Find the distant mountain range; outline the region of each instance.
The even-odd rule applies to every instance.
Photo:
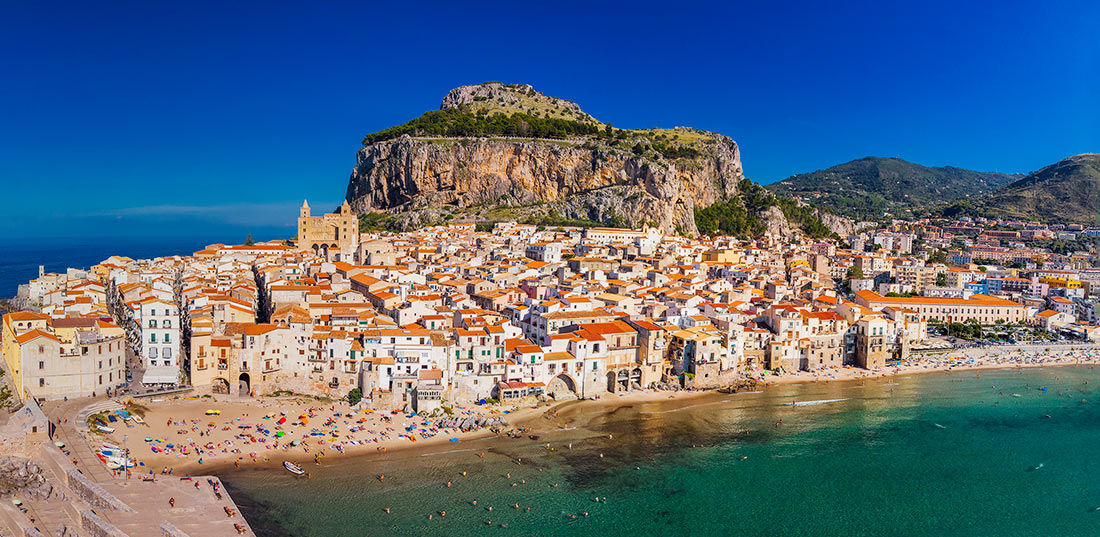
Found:
[[[988,193],[1020,179],[1022,175],[991,172],[980,172],[954,167],[929,167],[896,158],[866,157],[822,170],[793,176],[764,187],[777,194],[800,199],[838,214],[858,219],[876,219],[886,216],[905,218],[920,215],[931,207]]]
[[[970,214],[994,217],[1002,217],[1049,222],[1075,223],[1100,225],[1100,154],[1088,153],[1070,157],[1040,169],[993,192],[973,199],[949,204],[943,211],[947,215]]]

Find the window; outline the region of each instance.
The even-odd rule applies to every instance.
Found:
[[[44,361],[39,361],[39,368],[40,370],[44,369]]]
[[[148,325],[149,328],[157,328],[157,321],[154,319],[150,319]]]
[[[149,342],[152,343],[156,343],[156,335],[155,333],[151,333]]]
[[[168,359],[172,357],[172,349],[169,347],[167,347],[163,349],[162,357],[166,359]]]
[[[150,347],[149,350],[149,358],[150,358],[154,359],[158,357],[158,349],[155,347]]]
[[[164,320],[163,325],[164,328],[171,328],[172,324],[171,320]]]
[[[164,334],[164,342],[166,343],[170,343],[170,334],[166,334],[168,333]]]
[[[39,385],[40,387],[44,387],[45,383],[45,379],[44,378],[40,378],[39,381]]]

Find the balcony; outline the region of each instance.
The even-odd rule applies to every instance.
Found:
[[[226,370],[229,368],[228,367],[227,363],[219,363],[218,362],[217,367],[219,370]]]

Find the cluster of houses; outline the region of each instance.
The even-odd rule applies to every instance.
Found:
[[[126,359],[141,385],[187,387],[248,397],[286,392],[341,398],[357,388],[368,405],[429,410],[450,403],[536,396],[587,397],[657,386],[715,387],[761,374],[854,367],[874,369],[905,359],[929,342],[929,323],[1032,324],[1052,330],[1070,327],[1095,341],[1095,310],[1082,316],[1080,303],[1095,304],[1090,268],[1052,261],[1031,269],[928,262],[927,254],[913,253],[914,237],[908,229],[886,229],[867,234],[859,248],[841,248],[837,241],[766,237],[748,241],[730,238],[698,239],[661,235],[654,230],[546,228],[513,223],[497,224],[492,231],[477,231],[473,225],[436,226],[405,233],[349,233],[346,213],[313,217],[304,205],[297,240],[245,245],[213,244],[189,255],[138,260],[114,256],[89,269],[41,275],[20,290],[37,311],[4,315],[2,344],[9,370],[17,370],[21,397],[79,396],[123,385]]]

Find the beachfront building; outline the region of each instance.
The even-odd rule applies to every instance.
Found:
[[[888,331],[892,326],[882,315],[869,315],[857,320],[855,327],[856,338],[855,347],[855,364],[859,367],[867,369],[877,369],[885,367],[887,361],[895,356],[892,350],[891,339],[895,336]]]
[[[709,324],[695,326],[670,333],[669,358],[673,364],[673,371],[677,374],[686,373],[692,381],[704,385],[720,382],[719,377],[725,372],[729,372],[735,369],[738,364],[732,363],[727,342],[727,336]]]
[[[52,319],[45,315],[26,312],[16,312],[4,315],[2,332],[5,364],[12,378],[15,393],[22,401],[30,397],[40,401],[105,394],[125,384],[125,335],[122,329],[103,319],[82,317]]]
[[[925,321],[932,320],[943,322],[962,322],[975,321],[985,325],[993,325],[999,322],[1020,323],[1027,321],[1027,307],[1022,304],[1004,299],[986,295],[974,295],[968,298],[936,297],[887,297],[871,291],[861,291],[856,293],[854,299],[857,304],[876,311],[891,306],[899,307],[914,311]]]
[[[135,320],[141,328],[141,356],[145,371],[141,381],[145,385],[178,384],[180,380],[181,337],[179,308],[176,304],[157,298],[150,297],[135,304]]]

